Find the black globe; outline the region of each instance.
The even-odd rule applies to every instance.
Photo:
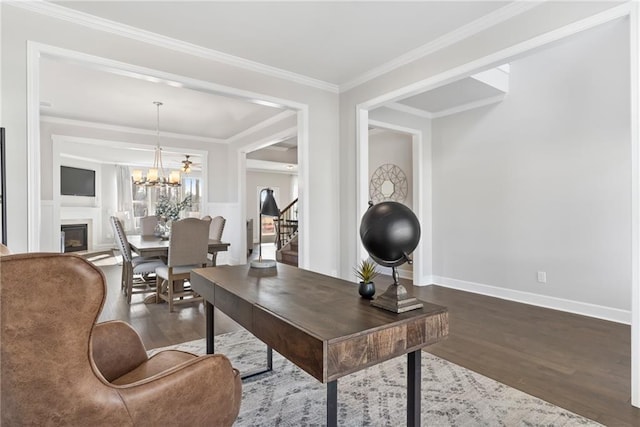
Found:
[[[397,267],[409,261],[408,255],[414,251],[418,244],[421,232],[419,221],[411,209],[401,203],[390,201],[386,201],[371,206],[363,216],[361,221],[360,232],[361,241],[373,260],[382,266],[391,267]]]

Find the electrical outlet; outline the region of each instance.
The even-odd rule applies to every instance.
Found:
[[[538,271],[537,274],[537,281],[540,283],[547,283],[547,281],[546,272],[540,271]]]

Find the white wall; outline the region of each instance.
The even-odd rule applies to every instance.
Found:
[[[91,217],[95,217],[92,233],[91,250],[99,250],[113,245],[112,231],[108,220],[117,210],[114,164],[137,165],[152,162],[153,151],[129,150],[123,147],[128,143],[135,144],[139,147],[147,145],[152,150],[156,143],[156,136],[131,134],[124,132],[98,129],[89,125],[74,125],[41,121],[41,165],[40,172],[42,216],[40,235],[40,249],[44,251],[58,250],[59,242],[52,236],[56,236],[59,220],[67,220],[64,215],[72,215],[78,219],[82,212],[65,210],[65,206],[90,204],[95,210]],[[59,184],[59,171],[52,169],[57,160],[64,165],[96,170],[97,198],[59,196],[59,188],[53,188]],[[165,153],[169,150],[189,152],[193,150],[207,153],[208,158],[214,157],[213,165],[227,164],[219,159],[227,157],[227,145],[162,137],[162,143]],[[217,167],[208,175],[207,192],[209,197],[223,198],[227,192],[220,186],[228,181],[224,168]],[[63,138],[57,142],[58,147],[54,150],[53,135]],[[119,159],[116,163],[105,159]],[[95,158],[98,162],[90,161]]]
[[[411,157],[413,175],[411,179],[412,188],[411,195],[412,202],[411,207],[418,217],[421,227],[421,237],[419,245],[413,255],[414,264],[410,266],[403,265],[398,273],[403,277],[410,278],[413,272],[413,280],[415,285],[428,285],[432,283],[432,216],[431,139],[431,120],[384,107],[369,111],[369,120],[401,129],[410,130],[412,134]],[[418,139],[418,134],[420,142],[412,142]]]
[[[100,140],[104,141],[104,145],[100,146],[78,143],[74,145],[70,144],[69,154],[87,158],[99,158],[108,152],[118,151],[123,153],[119,164],[137,164],[133,159],[134,154],[138,160],[142,155],[150,164],[153,160],[153,150],[156,145],[156,136],[136,134],[118,131],[99,129],[94,127],[55,123],[42,121],[40,130],[41,148],[41,200],[52,200],[52,136],[57,135]],[[209,201],[225,201],[227,197],[226,189],[229,184],[229,179],[226,160],[228,148],[228,144],[202,142],[162,136],[161,145],[165,151],[183,151],[188,154],[192,150],[207,152],[208,158],[208,170],[207,195]],[[131,157],[121,148],[116,150],[110,142],[129,143],[148,147],[149,151],[142,152],[138,151],[132,152]]]
[[[357,184],[354,170],[356,163],[356,112],[359,105],[376,105],[376,100],[385,97],[389,94],[412,94],[411,90],[419,84],[425,86],[438,83],[443,74],[511,47],[614,6],[612,3],[580,2],[546,2],[509,20],[489,28],[459,42],[453,43],[444,49],[438,50],[417,60],[371,80],[340,95],[340,204],[340,226],[342,239],[341,252],[341,276],[350,277],[352,266],[356,263],[357,243],[357,221],[362,212],[356,212]]]
[[[629,38],[627,21],[621,20],[581,33],[550,48],[512,62],[510,92],[502,103],[433,121],[434,275],[446,278],[539,294],[623,310],[631,309],[631,194],[629,64]],[[547,284],[537,283],[537,271],[547,272]]]
[[[105,194],[105,190],[115,189],[111,181],[115,175],[114,171],[110,170],[100,163],[65,157],[61,157],[59,161],[60,165],[91,170],[95,171],[95,197],[66,196],[60,194],[60,169],[56,168],[56,176],[48,177],[55,192],[54,200],[44,202],[44,209],[51,210],[50,217],[42,226],[40,238],[42,251],[58,252],[60,248],[60,224],[69,224],[86,223],[88,227],[88,250],[99,250],[113,246],[112,234],[105,234],[105,225],[108,226],[108,217],[104,213],[113,210],[113,202],[109,194]]]
[[[101,189],[102,199],[101,210],[102,218],[101,239],[98,244],[105,245],[114,245],[114,237],[111,225],[109,219],[117,210],[117,190],[116,165],[112,164],[103,164],[101,167],[102,188]]]
[[[8,242],[13,252],[27,251],[27,142],[27,41],[33,41],[174,74],[199,81],[213,83],[288,100],[308,106],[310,113],[308,122],[309,136],[307,154],[314,162],[309,167],[309,179],[300,190],[309,195],[308,224],[308,268],[336,275],[340,253],[335,244],[339,240],[338,201],[335,196],[338,192],[338,96],[334,93],[262,74],[167,48],[149,44],[27,11],[3,2],[1,6],[2,58],[2,112],[3,124],[7,129],[7,157],[10,161],[6,175],[16,177],[7,187],[9,233]],[[220,185],[221,196],[213,193],[210,201],[237,205],[238,201],[233,191],[228,191],[235,181],[236,164],[229,161],[229,156],[212,157],[208,158],[210,170],[218,170],[230,179],[227,185]],[[241,232],[231,234],[238,240],[231,242],[234,249],[243,246]]]
[[[411,135],[405,134],[398,132],[386,130],[382,131],[370,132],[369,139],[369,183],[371,183],[371,177],[377,168],[385,164],[392,164],[399,167],[404,173],[407,181],[407,194],[405,200],[400,202],[411,208],[413,207],[413,190],[412,139]],[[371,192],[371,184],[369,188]]]
[[[402,170],[405,175],[407,185],[406,192],[406,199],[399,201],[413,210],[413,158],[412,154],[413,150],[413,137],[409,134],[387,130],[375,129],[369,133],[369,194],[371,194],[371,178],[378,167],[387,164],[391,164],[396,166]],[[411,264],[406,263],[398,268],[398,272],[401,277],[412,279],[412,275],[413,269]],[[389,275],[391,274],[391,268],[378,267],[378,270]]]

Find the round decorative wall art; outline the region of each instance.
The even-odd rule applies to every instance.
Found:
[[[384,201],[389,201],[404,202],[407,196],[408,186],[405,173],[397,165],[391,164],[383,164],[375,170],[371,177],[369,187],[369,194],[370,200],[376,203]]]

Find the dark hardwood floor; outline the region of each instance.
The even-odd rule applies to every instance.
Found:
[[[450,313],[450,335],[446,341],[427,347],[430,353],[608,426],[640,426],[640,410],[630,406],[630,327],[624,325],[450,289],[438,286],[415,287],[405,283],[409,291],[420,299],[447,306]],[[174,313],[169,313],[167,304],[143,304],[143,295],[134,295],[132,305],[128,305],[119,288],[120,265],[107,265],[102,267],[108,280],[108,295],[99,321],[119,319],[130,323],[140,334],[147,348],[155,348],[201,338],[205,336],[205,315],[202,303],[178,306]],[[216,334],[237,330],[239,326],[223,314],[216,311]],[[377,278],[378,293],[383,292],[391,278]]]
[[[447,340],[427,348],[430,353],[608,426],[640,426],[640,410],[630,405],[631,383],[630,327],[616,323],[436,286],[418,287],[408,286],[419,298],[449,307],[450,334]]]
[[[146,304],[142,301],[147,294],[133,294],[131,306],[127,304],[126,298],[120,290],[119,285],[121,266],[116,265],[100,266],[107,279],[107,297],[101,314],[98,321],[117,320],[122,320],[130,324],[140,335],[147,349],[162,347],[205,337],[205,311],[202,303],[185,304],[176,306],[174,312],[170,314],[167,303],[155,304]],[[236,330],[241,327],[222,313],[215,310],[215,333],[220,334]]]

